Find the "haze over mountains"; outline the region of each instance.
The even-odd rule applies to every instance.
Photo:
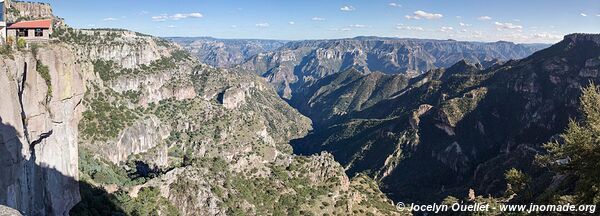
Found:
[[[279,93],[283,98],[290,99],[294,91],[301,86],[332,74],[354,68],[364,73],[379,72],[390,74],[405,74],[413,76],[423,73],[431,69],[447,67],[463,59],[476,63],[487,65],[506,60],[523,58],[538,50],[547,46],[543,44],[516,44],[509,42],[488,43],[447,40],[407,39],[370,37],[358,37],[350,39],[292,41],[284,44],[280,41],[262,41],[263,48],[267,52],[261,52],[246,59],[239,67],[244,70],[252,71],[266,78],[275,85]],[[226,66],[227,64],[215,63],[215,53],[233,53],[232,59],[239,61],[244,53],[250,54],[248,46],[257,47],[255,40],[239,40],[219,41],[216,46],[214,41],[210,40],[189,38],[185,40],[181,39],[174,40],[197,55],[201,61],[217,66]],[[224,54],[217,54],[223,57],[228,56]],[[228,60],[218,60],[224,63]],[[246,44],[242,48],[239,44]],[[275,49],[277,45],[281,46]]]

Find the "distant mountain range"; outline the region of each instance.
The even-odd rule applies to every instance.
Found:
[[[289,99],[295,90],[306,84],[320,79],[326,76],[354,68],[364,73],[377,72],[388,74],[405,74],[411,76],[416,76],[431,69],[447,67],[463,59],[473,62],[485,64],[491,61],[515,59],[523,58],[545,46],[541,45],[521,45],[508,42],[483,43],[475,42],[463,42],[447,40],[402,39],[369,37],[360,37],[351,39],[304,41],[291,42],[272,52],[262,53],[251,58],[239,67],[255,72],[269,79],[276,87],[282,97]]]
[[[230,67],[234,65],[242,63],[250,57],[260,53],[274,50],[284,45],[288,41],[276,40],[244,39],[218,39],[210,37],[172,37],[166,39],[179,44],[198,57],[201,62],[217,67],[224,68]]]
[[[502,41],[493,43],[473,42],[466,42],[450,40],[407,39],[372,37],[358,37],[349,39],[293,41],[247,40],[225,40],[209,38],[170,38],[174,42],[178,43],[198,56],[202,62],[218,67],[228,67],[240,63],[239,68],[256,73],[266,78],[275,85],[280,95],[286,99],[290,99],[294,91],[307,83],[315,81],[326,76],[354,68],[363,73],[380,72],[387,74],[406,74],[410,76],[415,76],[432,69],[448,67],[462,59],[485,65],[507,60],[523,58],[538,50],[549,46],[544,44],[517,44]]]

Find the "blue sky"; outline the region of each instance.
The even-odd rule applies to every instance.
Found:
[[[600,33],[600,0],[392,0],[261,0],[113,0],[93,1],[71,0],[39,0],[52,4],[56,15],[64,17],[69,25],[79,28],[98,28],[107,27],[128,29],[158,36],[210,36],[220,38],[241,38],[284,39],[289,40],[343,38],[366,35],[373,36],[449,39],[477,41],[491,41],[504,40],[518,42],[557,42],[565,34],[576,32]]]

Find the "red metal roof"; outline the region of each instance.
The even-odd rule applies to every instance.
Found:
[[[10,29],[14,29],[25,28],[29,29],[34,28],[43,28],[48,29],[52,27],[52,20],[50,19],[46,19],[48,20],[41,20],[27,21],[23,21],[12,24],[7,28]]]

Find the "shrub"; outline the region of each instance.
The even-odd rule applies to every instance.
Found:
[[[7,45],[4,45],[0,47],[0,55],[10,55],[12,54],[12,50],[11,46]]]
[[[51,100],[53,91],[52,87],[51,78],[48,66],[44,65],[41,61],[37,60],[36,65],[36,70],[44,80],[48,88],[46,98],[46,103],[47,103]]]
[[[27,43],[25,39],[23,38],[18,38],[17,43],[18,50],[19,49],[24,49],[27,45]]]

